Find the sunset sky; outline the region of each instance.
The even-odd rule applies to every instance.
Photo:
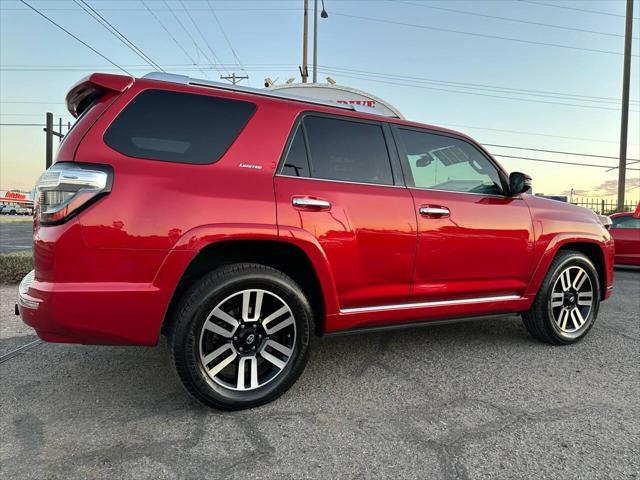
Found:
[[[330,18],[319,20],[319,80],[329,75],[339,83],[368,91],[394,104],[408,119],[458,129],[486,144],[617,157],[619,146],[625,1],[594,1],[457,0],[447,1],[324,0]],[[297,65],[301,62],[302,0],[257,1],[155,0],[88,0],[82,1],[26,0],[37,9],[128,72],[140,76],[154,69],[80,7],[91,7],[151,59],[168,71],[213,79],[231,72],[249,75],[251,86],[262,87],[265,76],[282,83],[293,76],[298,80]],[[119,69],[17,0],[0,0],[0,188],[30,190],[44,167],[44,113],[50,111],[65,121],[73,121],[62,102],[68,88],[83,76],[96,71],[117,73]],[[615,167],[618,160],[491,146],[487,147],[507,169],[528,172],[534,179],[534,191],[549,194],[568,194],[572,188],[579,196],[615,195],[618,171],[588,166],[562,165],[503,156],[525,157]],[[640,20],[640,2],[635,2],[628,158],[640,160]],[[627,200],[639,200],[640,170],[627,171]]]

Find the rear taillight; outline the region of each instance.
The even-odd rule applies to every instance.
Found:
[[[63,223],[77,213],[88,206],[102,196],[110,192],[113,179],[113,170],[109,165],[63,162],[58,162],[42,174],[36,186],[35,207],[35,215],[41,224],[46,225]]]

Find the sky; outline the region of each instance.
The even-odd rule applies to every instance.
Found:
[[[340,84],[371,92],[396,106],[408,119],[463,131],[485,145],[508,171],[524,171],[533,177],[534,190],[539,193],[612,198],[617,190],[617,170],[583,165],[617,166],[620,133],[625,11],[625,0],[324,0],[329,17],[318,19],[318,79],[323,82],[328,75]],[[93,72],[123,73],[116,65],[137,77],[154,70],[153,62],[170,72],[217,80],[230,72],[249,76],[249,85],[262,88],[266,76],[281,84],[291,77],[298,80],[302,51],[303,0],[35,0],[25,1],[94,49],[96,53],[17,0],[0,0],[0,189],[31,189],[44,168],[45,137],[41,127],[47,110],[66,121],[74,121],[65,108],[63,97],[74,82]],[[640,2],[635,1],[628,158],[640,160]],[[89,15],[91,7],[144,53],[141,57]],[[626,200],[637,202],[640,197],[640,170],[627,170]],[[590,157],[539,151],[535,149],[594,155]],[[536,160],[570,161],[581,165],[547,163]]]

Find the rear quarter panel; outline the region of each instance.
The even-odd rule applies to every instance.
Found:
[[[139,79],[127,93],[120,97],[87,134],[78,148],[75,159],[79,161],[110,164],[114,168],[113,192],[79,216],[79,221],[83,237],[88,246],[126,256],[127,252],[148,252],[155,259],[143,275],[148,282],[152,280],[167,252],[180,242],[180,248],[197,250],[202,247],[202,229],[207,226],[226,225],[276,226],[277,221],[272,176],[296,112],[295,108],[285,108],[268,99],[247,98],[246,94],[217,91],[209,88],[191,87]],[[127,157],[107,146],[102,137],[109,125],[134,96],[148,88],[155,88],[223,97],[255,102],[257,106],[254,114],[238,137],[219,161],[208,165],[192,165]],[[124,281],[134,277],[140,281],[140,273],[133,275],[134,265],[129,271],[122,271],[114,281]],[[253,165],[253,168],[244,168],[240,165]]]

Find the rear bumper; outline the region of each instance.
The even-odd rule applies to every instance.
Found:
[[[53,283],[36,281],[32,272],[21,281],[18,293],[18,311],[23,321],[35,329],[39,337],[46,341],[67,343],[152,345],[156,343],[168,300],[166,293],[150,284],[118,283]]]

